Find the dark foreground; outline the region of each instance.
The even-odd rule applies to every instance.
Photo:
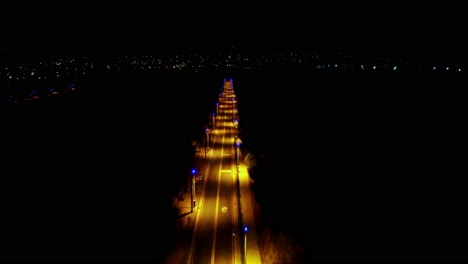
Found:
[[[252,82],[252,87],[266,87],[255,96],[256,106],[240,101],[239,110],[249,114],[240,115],[245,129],[243,142],[251,143],[262,165],[258,173],[256,192],[271,226],[280,226],[302,240],[309,263],[321,261],[349,262],[354,261],[386,262],[411,261],[467,261],[466,243],[462,238],[468,232],[462,210],[466,194],[463,183],[466,172],[459,150],[465,146],[461,123],[465,116],[461,78],[452,75],[406,74],[309,74],[286,79],[279,77]],[[238,98],[246,98],[242,91]]]

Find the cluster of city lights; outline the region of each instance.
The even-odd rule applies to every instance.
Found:
[[[370,62],[366,60],[365,64],[359,57],[339,54],[332,59],[326,59],[316,52],[293,51],[272,53],[267,55],[248,56],[234,50],[230,50],[216,55],[188,54],[178,54],[164,58],[151,55],[129,56],[117,56],[108,58],[76,57],[45,59],[35,62],[18,62],[8,65],[0,65],[0,84],[7,87],[0,95],[2,101],[12,102],[16,103],[36,99],[46,95],[59,93],[56,83],[68,83],[61,87],[61,91],[70,91],[69,84],[88,76],[108,72],[208,72],[222,70],[230,70],[253,71],[273,67],[279,67],[319,72],[324,71],[352,71],[374,71],[378,72],[387,71],[462,72],[462,67],[454,63],[410,63],[406,61],[378,58]],[[56,92],[46,92],[52,89]]]

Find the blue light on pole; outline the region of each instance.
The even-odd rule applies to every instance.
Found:
[[[216,127],[216,114],[214,113],[212,113],[212,117],[213,127]]]
[[[195,179],[196,169],[192,169],[191,174],[192,172],[192,177],[191,200],[192,200],[191,207],[191,211],[192,213],[195,206],[196,201],[195,196],[196,195],[195,190]]]
[[[235,141],[236,149],[235,147],[236,155],[236,163],[238,166],[239,162],[240,146],[242,142],[240,139],[241,138],[235,137]]]
[[[246,259],[247,253],[247,233],[248,229],[246,225],[244,228],[244,255]]]

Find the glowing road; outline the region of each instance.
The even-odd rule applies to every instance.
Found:
[[[208,149],[208,165],[202,191],[201,200],[196,205],[196,218],[188,261],[188,263],[218,264],[231,263],[244,263],[244,237],[242,233],[243,227],[240,210],[237,158],[238,154],[236,146],[238,120],[237,115],[236,98],[234,93],[232,79],[224,81],[223,89],[217,105],[217,113],[214,117],[213,127],[207,130]]]

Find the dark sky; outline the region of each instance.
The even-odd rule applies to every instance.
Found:
[[[411,54],[421,56],[428,54],[445,57],[458,57],[464,45],[462,4],[438,4],[430,2],[406,4],[393,1],[385,3],[370,4],[366,1],[354,1],[347,3],[326,1],[303,4],[284,3],[254,4],[227,2],[208,4],[175,2],[162,6],[152,3],[113,2],[109,4],[100,3],[94,4],[57,4],[48,6],[38,3],[26,3],[27,8],[17,6],[9,8],[3,24],[12,35],[3,35],[10,47],[43,47],[49,50],[81,52],[85,50],[103,52],[115,52],[140,50],[149,50],[160,53],[169,53],[174,51],[209,50],[223,49],[232,43],[236,43],[245,48],[262,49],[284,47],[329,48],[340,47],[367,53]]]

